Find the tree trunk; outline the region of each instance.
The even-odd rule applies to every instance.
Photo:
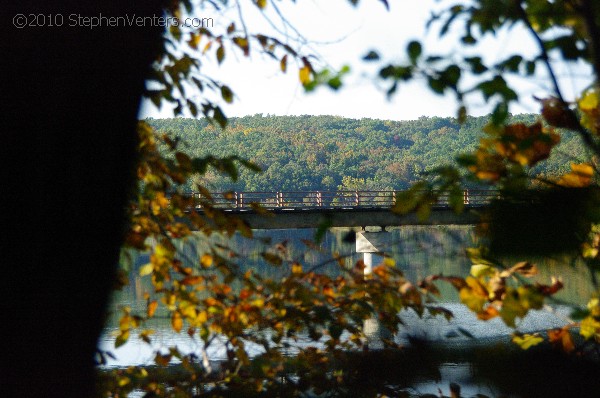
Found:
[[[3,334],[0,340],[0,387],[3,395],[19,397],[83,397],[92,395],[94,379],[93,357],[102,326],[125,223],[124,207],[133,182],[138,104],[149,65],[158,52],[162,26],[112,26],[82,27],[86,20],[78,17],[124,17],[161,15],[160,1],[138,1],[134,8],[123,1],[71,2],[70,6],[41,1],[11,2],[3,7],[0,34],[2,85],[2,117],[0,141],[2,210],[2,249],[0,253],[2,293],[0,312]],[[12,22],[42,25],[16,28]],[[24,15],[21,20],[13,19],[19,13]],[[48,25],[51,20],[62,27]]]

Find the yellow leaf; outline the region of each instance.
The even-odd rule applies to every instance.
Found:
[[[213,263],[213,258],[212,256],[208,254],[204,254],[201,258],[201,265],[206,268],[210,267]]]
[[[595,90],[588,90],[578,102],[579,108],[583,111],[588,111],[596,109],[598,106],[598,96]]]
[[[121,376],[120,378],[119,376],[118,384],[121,388],[122,387],[130,383],[131,381],[131,379],[125,376]]]
[[[471,275],[477,278],[485,276],[487,276],[495,274],[496,270],[492,267],[484,264],[473,264],[470,271]]]
[[[195,320],[197,316],[197,312],[194,306],[193,305],[189,305],[182,309],[183,314],[185,317],[190,319]]]
[[[464,304],[470,309],[475,312],[482,312],[484,306],[487,301],[487,297],[476,294],[472,289],[466,287],[461,289],[459,293],[460,301]]]
[[[588,340],[594,337],[600,337],[600,322],[594,319],[593,317],[589,316],[581,321],[580,328],[580,334],[587,340]]]
[[[303,271],[302,265],[296,262],[295,261],[292,265],[292,273],[295,274],[301,274]]]
[[[148,263],[141,267],[140,267],[139,271],[139,275],[141,276],[145,276],[150,274],[153,272],[154,266],[152,263]]]
[[[201,323],[205,323],[208,319],[208,315],[207,311],[201,311],[197,314],[196,321],[196,322]]]
[[[536,334],[513,335],[512,341],[518,345],[523,349],[526,350],[531,347],[543,342],[543,338]]]
[[[304,85],[308,84],[310,81],[310,68],[307,66],[303,66],[299,71],[299,76],[300,82]]]
[[[474,293],[485,298],[487,298],[488,294],[488,292],[486,288],[480,281],[475,278],[468,276],[465,280],[466,284],[474,291]]]
[[[188,44],[189,46],[195,49],[197,49],[198,45],[199,44],[201,39],[201,35],[197,34],[193,34],[188,42]]]
[[[170,260],[172,259],[174,254],[172,250],[161,244],[157,245],[154,250],[154,254],[159,258],[165,258]]]
[[[383,262],[384,264],[385,265],[392,268],[395,267],[396,263],[394,259],[390,257],[385,257]]]
[[[120,332],[115,341],[115,348],[117,348],[121,346],[127,342],[130,334],[130,331],[128,330],[124,330]]]
[[[582,164],[576,164],[572,163],[571,166],[572,171],[562,176],[557,182],[557,184],[566,187],[578,188],[590,186],[594,170],[592,166],[586,163]]]
[[[255,300],[250,304],[258,308],[262,308],[264,305],[264,299],[260,298]]]
[[[267,4],[267,0],[257,0],[256,2],[257,6],[261,9],[263,9],[265,8]]]
[[[571,168],[573,172],[584,176],[589,176],[589,177],[593,176],[594,170],[592,166],[586,163],[581,164],[577,164],[571,163]]]
[[[585,258],[594,258],[599,255],[598,254],[599,252],[598,248],[594,247],[587,243],[583,244],[582,255]]]
[[[281,71],[285,73],[287,69],[287,59],[288,55],[286,54],[281,58],[280,65]]]
[[[174,312],[171,319],[172,328],[178,333],[180,332],[183,326],[183,320],[181,316],[178,312]]]

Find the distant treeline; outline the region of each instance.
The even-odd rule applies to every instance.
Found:
[[[264,172],[258,173],[242,168],[239,180],[235,183],[213,171],[199,179],[211,190],[264,191],[322,190],[355,189],[404,189],[423,177],[424,173],[442,165],[453,163],[456,155],[474,149],[484,134],[482,130],[488,121],[488,117],[469,117],[462,126],[454,118],[424,117],[409,121],[391,121],[372,119],[352,119],[333,116],[272,116],[255,115],[230,119],[227,129],[222,130],[203,119],[146,119],[157,130],[179,138],[189,153],[196,157],[211,155],[221,157],[231,155],[238,155],[259,165]],[[562,132],[560,143],[550,161],[541,163],[534,171],[550,178],[568,172],[570,162],[575,162],[584,155],[584,146],[574,133]],[[535,123],[539,117],[531,114],[511,115],[513,122]]]

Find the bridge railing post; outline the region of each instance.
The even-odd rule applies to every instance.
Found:
[[[239,208],[243,208],[244,206],[244,196],[242,192],[240,192],[237,201],[238,199]]]
[[[283,207],[283,193],[281,192],[277,192],[276,195],[276,206],[279,207]]]
[[[317,206],[322,207],[323,203],[322,194],[320,191],[317,191],[316,196],[317,202]]]
[[[355,192],[355,203],[357,207],[360,206],[360,197],[359,192],[357,189]]]
[[[469,196],[469,192],[468,190],[464,190],[463,193],[463,201],[465,205],[468,204],[469,204],[470,200]]]

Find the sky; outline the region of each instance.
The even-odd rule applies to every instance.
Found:
[[[278,62],[255,51],[248,57],[229,55],[220,66],[214,57],[203,57],[202,72],[229,85],[235,93],[234,104],[223,104],[223,109],[227,116],[240,116],[257,114],[286,115],[334,115],[353,118],[373,118],[391,120],[410,120],[425,116],[455,116],[458,106],[453,96],[440,96],[431,92],[423,80],[401,85],[394,97],[387,99],[385,93],[386,86],[376,79],[377,66],[360,60],[370,49],[378,50],[384,62],[406,62],[405,49],[408,41],[421,38],[429,51],[451,54],[464,51],[454,32],[442,41],[435,32],[426,33],[425,26],[432,10],[443,7],[443,2],[432,0],[391,0],[388,12],[380,1],[363,0],[356,9],[346,0],[300,0],[295,5],[288,1],[279,2],[290,23],[311,43],[304,48],[316,54],[334,69],[349,65],[352,71],[344,80],[344,87],[337,92],[323,87],[311,93],[305,93],[298,80],[297,69],[290,66],[287,73],[281,73]],[[504,31],[496,37],[487,39],[475,50],[489,60],[499,60],[515,52],[530,54],[535,50],[534,43],[524,31],[516,28],[509,33]],[[546,92],[544,85],[545,77],[542,71],[537,78],[514,82],[523,94],[521,104],[510,109],[514,113],[539,112],[539,105],[532,96],[544,97]],[[269,25],[254,5],[242,9],[246,25],[250,31],[269,31]],[[226,26],[240,14],[234,6],[223,15],[207,10],[199,10],[200,17],[213,17],[216,25]],[[158,111],[150,102],[142,104],[140,117],[172,117],[172,112],[167,106]],[[478,116],[489,113],[490,109],[480,97],[466,103],[471,114]],[[581,88],[581,83],[573,83],[575,79],[566,78],[566,92],[575,92]],[[562,74],[569,78],[575,73],[571,70],[562,70]],[[272,21],[278,21],[272,10],[268,10]]]

